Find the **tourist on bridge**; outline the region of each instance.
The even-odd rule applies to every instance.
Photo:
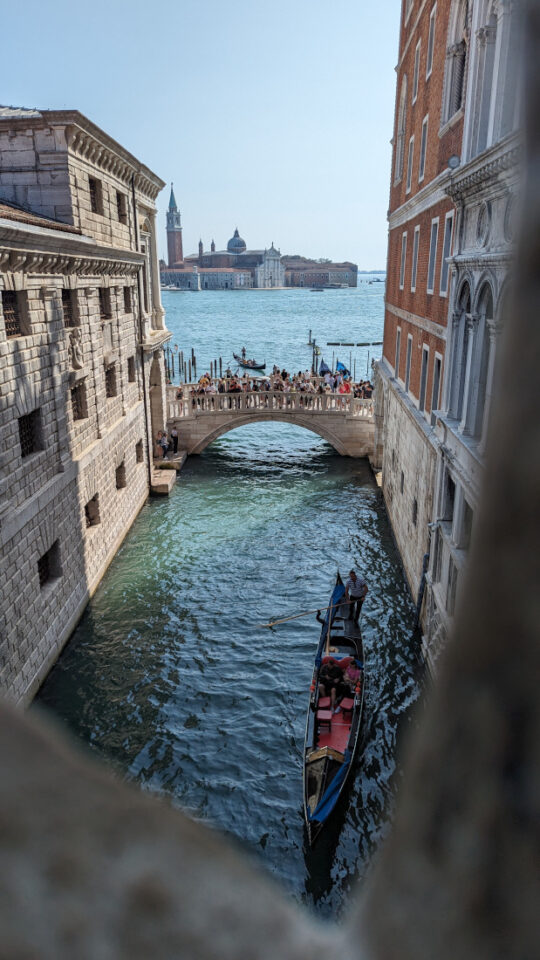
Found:
[[[357,623],[358,623],[363,603],[368,590],[367,584],[361,575],[357,575],[354,569],[351,569],[345,587],[345,598],[349,603],[349,619],[353,619]]]

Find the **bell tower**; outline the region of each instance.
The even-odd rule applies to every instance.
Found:
[[[168,257],[168,266],[171,267],[175,264],[183,262],[183,254],[182,231],[180,211],[178,211],[173,189],[173,185],[171,182],[171,191],[169,205],[167,213],[167,235]]]

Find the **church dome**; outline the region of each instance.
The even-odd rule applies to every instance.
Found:
[[[228,252],[238,254],[242,253],[246,251],[246,244],[244,240],[239,236],[238,228],[236,228],[233,237],[228,241],[227,248]]]

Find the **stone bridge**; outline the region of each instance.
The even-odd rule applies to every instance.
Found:
[[[177,426],[179,437],[179,448],[186,450],[188,454],[199,454],[218,437],[238,427],[261,421],[278,421],[300,426],[317,434],[328,442],[341,455],[355,457],[372,457],[374,450],[374,415],[373,400],[365,400],[334,394],[313,394],[300,392],[264,391],[259,392],[212,394],[176,399],[177,387],[167,387],[167,429]]]

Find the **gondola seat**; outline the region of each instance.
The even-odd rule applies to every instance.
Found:
[[[331,728],[332,718],[332,711],[328,710],[318,709],[316,715],[320,730],[326,729],[330,732]]]
[[[345,697],[341,700],[340,705],[343,716],[345,720],[350,720],[352,715],[353,705],[354,707],[354,699]]]
[[[318,708],[324,710],[330,709],[331,703],[331,698],[328,696],[319,697],[318,704]]]

